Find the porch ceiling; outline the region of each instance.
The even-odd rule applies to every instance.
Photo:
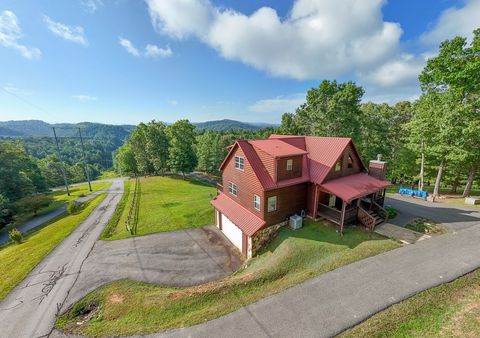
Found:
[[[376,192],[391,186],[391,183],[387,181],[377,179],[364,173],[350,175],[328,181],[318,186],[322,189],[337,196],[349,204],[353,200]]]

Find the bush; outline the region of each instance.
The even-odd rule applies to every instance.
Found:
[[[9,232],[9,239],[18,244],[22,242],[23,240],[23,236],[21,232],[18,229],[14,228]]]
[[[16,202],[16,206],[21,213],[32,212],[36,215],[39,210],[44,207],[48,206],[53,201],[53,197],[43,194],[38,194],[25,197]]]
[[[70,201],[67,206],[67,212],[70,214],[77,213],[75,212],[79,211],[81,206],[74,201]]]

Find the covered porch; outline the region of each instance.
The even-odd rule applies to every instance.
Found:
[[[377,179],[366,174],[354,174],[329,181],[320,185],[315,185],[315,202],[313,208],[313,216],[326,219],[338,225],[340,234],[342,233],[344,226],[358,221],[366,227],[372,230],[377,224],[388,221],[388,213],[383,207],[386,188],[391,185],[389,182]]]

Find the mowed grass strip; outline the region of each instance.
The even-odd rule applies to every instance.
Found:
[[[11,244],[5,247],[0,250],[0,272],[2,276],[0,280],[0,300],[2,300],[19,282],[23,280],[32,269],[49,253],[67,236],[80,224],[85,220],[92,211],[105,197],[106,192],[85,203],[84,207],[78,212],[74,214],[66,216],[55,221],[27,237],[21,244]]]
[[[366,233],[357,228],[347,228],[343,237],[338,235],[334,226],[306,220],[304,228],[295,231],[288,228],[282,228],[277,236],[262,253],[254,258],[243,268],[233,275],[222,280],[205,284],[197,287],[181,288],[172,288],[125,280],[112,283],[94,291],[74,306],[57,321],[57,326],[70,333],[98,336],[116,336],[142,334],[164,331],[170,329],[189,326],[213,319],[236,310],[241,307],[311,278],[349,263],[399,247],[397,243],[370,232]],[[88,315],[89,319],[83,322],[86,318],[85,309],[97,309],[95,313]]]
[[[350,330],[343,333],[340,337],[474,337],[480,337],[480,269],[456,280],[422,292],[404,301],[394,305],[368,319],[364,322]]]
[[[122,197],[120,201],[117,205],[115,210],[107,225],[102,233],[100,237],[101,239],[106,240],[110,239],[118,226],[122,227],[121,218],[125,219],[126,216],[124,216],[126,207],[128,205],[128,201],[133,198],[133,191],[130,195],[131,186],[135,184],[135,180],[128,179],[130,180],[124,180],[123,185],[124,183],[124,191]]]
[[[139,210],[137,229],[135,236],[145,235],[154,233],[198,227],[213,224],[214,220],[214,213],[210,201],[216,195],[216,188],[198,180],[188,178],[184,179],[173,177],[157,177],[146,177],[140,179],[141,194],[139,201],[140,205]],[[112,234],[108,239],[113,240],[127,238],[132,236],[125,228],[125,220],[127,216],[133,196],[135,184],[133,179],[130,188],[130,192],[121,216]]]

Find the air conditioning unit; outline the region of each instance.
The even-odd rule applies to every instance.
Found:
[[[290,217],[289,222],[289,226],[293,229],[298,229],[302,227],[302,220],[303,220],[301,216],[297,215],[294,215]]]

